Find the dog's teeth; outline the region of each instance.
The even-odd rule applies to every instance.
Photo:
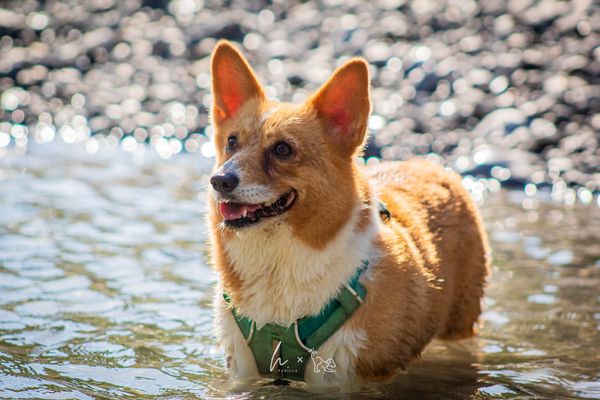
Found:
[[[242,217],[246,218],[245,217],[247,216],[247,212],[248,212],[247,208],[244,207],[242,211]]]

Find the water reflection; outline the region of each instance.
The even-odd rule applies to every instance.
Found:
[[[166,162],[149,151],[143,164],[136,164],[127,149],[101,150],[91,157],[83,144],[69,146],[49,144],[33,146],[27,156],[9,155],[1,164],[0,216],[0,396],[11,398],[94,398],[101,395],[122,398],[185,397],[196,398],[222,397],[315,398],[301,383],[278,388],[266,382],[236,383],[228,381],[221,352],[213,344],[210,308],[214,275],[203,261],[207,234],[204,224],[204,194],[196,190],[205,184],[209,161],[196,155],[182,154]],[[319,398],[411,398],[586,397],[600,397],[598,346],[600,342],[600,231],[594,222],[599,220],[600,210],[595,206],[555,204],[541,193],[501,191],[487,179],[467,178],[464,183],[481,203],[495,252],[494,272],[486,298],[485,326],[479,338],[455,344],[434,342],[420,361],[386,385],[368,385],[351,395],[319,390]]]

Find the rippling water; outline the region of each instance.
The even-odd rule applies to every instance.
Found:
[[[229,396],[244,398],[314,398],[301,384],[278,388],[266,382],[243,384],[229,382],[222,353],[215,347],[210,309],[212,285],[216,277],[205,262],[204,187],[209,164],[198,156],[184,154],[166,161],[150,156],[139,166],[116,148],[90,155],[75,146],[52,144],[33,146],[27,155],[0,158],[0,398],[219,398]],[[439,342],[430,345],[422,360],[389,384],[368,386],[351,398],[513,398],[600,398],[600,208],[578,204],[569,208],[518,192],[495,191],[484,198],[481,206],[494,248],[494,272],[486,298],[485,327],[478,338],[451,345]],[[324,398],[349,397],[335,392],[319,393]]]

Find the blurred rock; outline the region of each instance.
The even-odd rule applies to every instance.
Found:
[[[504,184],[516,186],[529,181],[539,185],[563,182],[598,192],[600,155],[600,17],[598,4],[585,0],[562,1],[544,0],[492,2],[425,0],[358,2],[335,2],[328,7],[311,2],[234,2],[191,0],[142,0],[121,2],[112,0],[58,2],[5,0],[0,18],[0,132],[10,133],[6,146],[27,146],[27,140],[43,141],[93,137],[89,149],[131,137],[124,147],[137,152],[146,141],[166,158],[179,151],[200,151],[212,129],[207,126],[210,97],[209,55],[217,40],[223,38],[238,42],[272,97],[287,101],[302,101],[342,62],[352,56],[364,56],[371,64],[374,110],[367,156],[397,159],[437,152],[449,166],[461,165],[460,171],[491,177],[494,165],[512,172]],[[483,160],[482,146],[495,149],[493,158]],[[529,170],[521,162],[525,154]],[[207,146],[201,154],[211,156]]]

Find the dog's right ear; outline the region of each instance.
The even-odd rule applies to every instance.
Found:
[[[213,52],[211,62],[212,91],[213,97],[213,118],[217,123],[234,116],[247,101],[253,99],[261,101],[265,99],[264,92],[251,67],[241,53],[228,41],[220,41]]]

